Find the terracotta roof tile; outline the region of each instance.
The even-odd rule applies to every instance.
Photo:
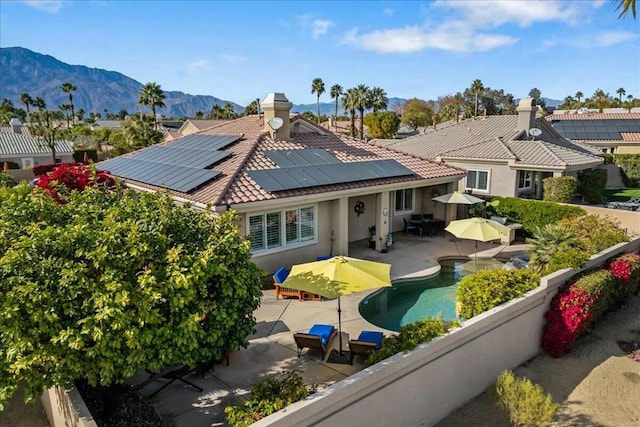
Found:
[[[552,114],[545,116],[546,121],[565,120],[592,120],[599,119],[597,120],[608,119],[640,119],[640,113],[589,113],[581,114],[576,113],[572,114]]]

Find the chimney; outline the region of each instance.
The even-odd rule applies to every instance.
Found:
[[[22,134],[22,125],[19,119],[17,118],[12,118],[10,121],[10,125],[12,129],[12,132],[18,134]]]
[[[261,104],[264,114],[265,130],[268,130],[274,140],[290,140],[290,109],[292,108],[292,104],[286,97],[284,93],[269,93]],[[282,119],[283,125],[275,131],[269,124],[270,120],[276,117]]]
[[[529,129],[536,127],[536,115],[537,109],[536,102],[534,98],[525,98],[521,99],[517,108],[518,118],[517,131],[523,131],[528,132]]]

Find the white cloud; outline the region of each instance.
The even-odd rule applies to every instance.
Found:
[[[56,14],[60,11],[67,1],[63,0],[23,0],[25,4],[34,8],[41,11],[52,14]]]
[[[312,38],[316,39],[321,36],[326,34],[329,28],[335,24],[332,21],[328,20],[315,19],[311,24],[312,30]]]
[[[241,63],[246,61],[246,57],[240,55],[222,54],[221,53],[220,58],[221,60],[228,63],[235,64]]]
[[[185,65],[185,71],[188,76],[192,76],[202,71],[207,70],[211,68],[211,66],[209,62],[205,60],[199,60],[192,62]]]
[[[638,34],[632,32],[626,31],[610,31],[608,32],[602,32],[595,35],[591,44],[592,46],[599,47],[607,47],[637,38]]]

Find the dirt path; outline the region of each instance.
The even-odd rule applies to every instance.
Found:
[[[517,376],[525,376],[543,387],[561,406],[552,423],[553,427],[579,426],[602,427],[640,427],[640,364],[627,357],[618,342],[627,343],[640,341],[640,297],[636,296],[625,306],[599,320],[591,333],[581,338],[573,347],[573,352],[555,360],[544,353],[514,370]],[[508,419],[497,406],[491,391],[486,391],[438,423],[437,427],[462,426],[510,426]]]

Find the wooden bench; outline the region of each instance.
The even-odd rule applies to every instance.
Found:
[[[288,271],[283,266],[274,273],[273,277],[276,293],[276,297],[277,301],[281,297],[297,297],[301,301],[308,300],[321,301],[322,297],[318,295],[311,293],[295,289],[285,287],[281,286],[284,281],[288,275]]]

